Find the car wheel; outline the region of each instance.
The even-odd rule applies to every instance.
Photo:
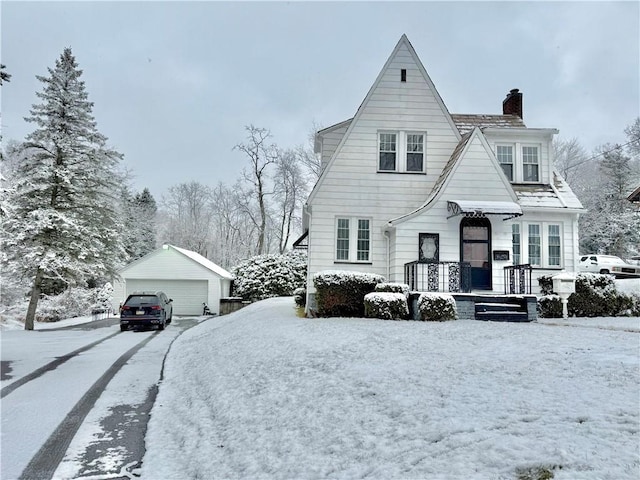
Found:
[[[164,321],[162,323],[158,325],[158,330],[162,331],[163,330],[165,329],[166,320],[162,320]]]
[[[121,331],[125,331],[129,329],[128,328],[127,326],[122,326],[121,324],[120,329]]]
[[[605,269],[601,269],[599,273],[602,274],[608,274],[610,273],[609,270]]]

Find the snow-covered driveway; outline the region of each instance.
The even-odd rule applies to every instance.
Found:
[[[91,330],[69,330],[38,332],[11,330],[2,332],[3,379],[2,384],[2,424],[1,479],[8,480],[19,478],[117,478],[129,476],[139,466],[144,450],[144,437],[149,410],[154,399],[164,357],[174,338],[204,318],[176,319],[164,332],[120,332],[117,321],[110,326]]]
[[[175,342],[166,363],[165,377],[151,415],[142,470],[143,479],[249,478],[310,479],[316,478],[453,479],[512,479],[529,471],[546,468],[558,479],[638,479],[640,471],[640,361],[640,318],[620,319],[623,330],[606,328],[534,324],[510,324],[463,321],[443,323],[403,322],[356,319],[305,319],[296,317],[291,298],[267,300],[189,330]]]

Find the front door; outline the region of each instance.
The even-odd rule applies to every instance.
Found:
[[[472,289],[485,290],[491,290],[492,286],[491,271],[492,271],[490,251],[491,247],[490,243],[491,235],[491,222],[485,217],[464,218],[461,222],[460,232],[461,246],[461,261],[470,263],[471,267],[471,285]]]

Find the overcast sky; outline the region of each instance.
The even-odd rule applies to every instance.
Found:
[[[511,88],[518,88],[524,93],[524,120],[528,127],[558,128],[562,139],[576,138],[589,150],[605,142],[624,143],[623,129],[639,115],[640,53],[639,2],[391,2],[314,3],[304,2],[14,2],[1,0],[1,61],[12,78],[1,87],[3,140],[22,140],[34,127],[23,121],[42,86],[34,76],[47,74],[65,47],[71,47],[81,69],[100,132],[109,137],[110,145],[125,155],[125,164],[132,172],[135,191],[148,186],[158,201],[169,186],[194,180],[213,186],[220,181],[231,185],[248,162],[233,146],[244,141],[246,124],[270,129],[275,143],[284,148],[306,143],[314,124],[323,128],[353,116],[402,34],[406,33],[451,113],[501,113],[502,100]]]

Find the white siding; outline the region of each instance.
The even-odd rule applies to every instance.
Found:
[[[330,131],[323,135],[322,134],[321,159],[321,168],[324,169],[332,156],[347,130],[348,124]]]
[[[114,282],[114,308],[124,301],[127,293],[134,289],[155,290],[162,290],[175,300],[177,315],[200,315],[202,311],[202,302],[207,303],[212,313],[219,313],[219,305],[221,296],[229,296],[230,280],[222,278],[214,272],[174,249],[169,247],[159,249],[126,267],[119,272],[125,283]],[[163,282],[164,287],[177,285],[177,295],[162,288],[153,287],[159,282]],[[193,292],[189,292],[188,284],[194,288]],[[205,294],[201,291],[203,284],[205,289]],[[179,284],[166,282],[183,282]],[[182,308],[183,303],[189,307]]]
[[[477,135],[470,139],[465,151],[433,206],[422,213],[396,226],[395,263],[392,267],[393,277],[398,281],[404,281],[404,264],[418,259],[418,242],[420,233],[439,233],[440,261],[460,262],[460,223],[463,217],[459,216],[448,218],[447,201],[460,200],[470,200],[510,202],[514,201],[514,195],[499,173],[499,167],[489,155]],[[490,215],[491,227],[491,250],[511,250],[511,225],[509,221],[503,221],[503,216]],[[492,286],[494,292],[504,292],[503,267],[512,263],[494,261],[493,266]]]
[[[395,57],[391,58],[387,68],[352,122],[349,132],[325,174],[312,202],[309,244],[309,277],[319,270],[339,269],[378,273],[387,276],[386,241],[382,231],[388,220],[405,214],[417,208],[424,202],[458,142],[458,132],[450,125],[448,113],[440,107],[437,94],[422,75],[421,69],[406,45],[402,44]],[[378,130],[426,132],[425,174],[378,173]],[[337,215],[371,218],[371,233],[372,261],[370,265],[335,263],[335,219]],[[400,69],[407,69],[407,82],[400,82]]]

